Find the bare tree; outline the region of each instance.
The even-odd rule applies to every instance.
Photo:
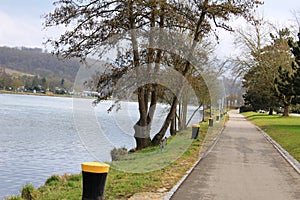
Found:
[[[172,34],[177,35],[178,33],[190,36],[191,40],[185,41],[184,55],[179,63],[183,63],[180,67],[172,66],[175,70],[181,74],[182,79],[178,80],[178,84],[181,85],[182,81],[192,74],[195,67],[191,62],[196,57],[198,49],[207,36],[212,33],[215,34],[215,28],[222,28],[232,32],[232,28],[228,25],[229,20],[234,16],[243,17],[249,21],[252,17],[252,11],[262,2],[254,0],[233,1],[209,0],[198,1],[192,0],[153,0],[149,1],[135,0],[58,0],[55,4],[57,8],[51,13],[46,16],[45,26],[49,27],[62,25],[66,26],[66,32],[56,40],[48,40],[54,47],[54,53],[67,57],[79,57],[84,61],[90,55],[101,57],[102,54],[94,50],[102,46],[108,49],[116,46],[118,41],[122,39],[129,41],[131,48],[118,52],[118,57],[115,62],[108,66],[109,69],[99,79],[97,86],[99,92],[108,85],[114,85],[127,73],[135,70],[135,78],[145,74],[146,80],[150,74],[154,76],[161,71],[160,67],[163,57],[180,50],[174,49],[172,50],[164,49],[162,45],[166,40],[177,45],[180,41],[173,39]],[[156,105],[158,101],[158,94],[159,86],[155,83],[140,85],[136,91],[139,108],[139,119],[135,125],[135,137],[137,145],[137,149],[141,149],[153,144],[159,144],[171,122],[175,116],[177,106],[184,90],[184,86],[179,86],[173,97],[170,110],[159,132],[158,132],[151,141],[150,134],[151,122],[154,114]],[[139,31],[142,31],[147,42],[147,46],[141,46],[141,41],[139,38]],[[112,91],[98,98],[99,101],[107,99],[111,94]],[[168,33],[168,37],[165,37],[166,34],[159,34],[160,30]],[[156,44],[160,44],[161,48],[155,48]],[[116,37],[114,40],[110,38]]]

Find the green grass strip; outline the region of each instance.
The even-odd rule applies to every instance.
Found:
[[[283,117],[277,114],[275,115],[270,115],[261,113],[249,112],[245,112],[247,113],[242,113],[247,119],[259,127],[263,130],[273,139],[285,149],[291,155],[300,162],[300,117],[291,116],[289,117]]]

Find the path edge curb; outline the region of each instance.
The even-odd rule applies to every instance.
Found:
[[[283,148],[267,134],[267,133],[257,126],[256,127],[260,132],[266,139],[266,140],[270,142],[273,146],[281,155],[294,169],[299,175],[300,173],[300,163],[292,156]]]
[[[208,155],[217,143],[220,137],[226,126],[226,122],[224,125],[217,136],[214,140],[212,144],[208,149],[193,165],[186,173],[181,179],[181,180],[176,183],[168,193],[164,196],[163,200],[170,200],[171,198],[178,189],[188,177],[197,165]]]

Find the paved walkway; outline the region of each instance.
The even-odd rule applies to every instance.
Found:
[[[171,199],[176,200],[261,200],[300,200],[300,176],[273,147],[256,128],[253,124],[245,120],[245,118],[236,111],[229,112],[230,118],[218,142],[210,154],[199,163],[188,177],[173,195]]]

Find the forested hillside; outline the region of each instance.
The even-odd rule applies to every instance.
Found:
[[[80,63],[76,60],[61,60],[49,53],[43,52],[42,49],[37,48],[31,49],[33,48],[26,48],[24,47],[18,48],[0,47],[0,67],[8,68],[14,70],[21,72],[48,78],[54,78],[52,77],[68,80],[72,82],[74,81],[77,72],[79,68]]]
[[[0,47],[0,90],[10,90],[24,92],[34,92],[34,91],[42,93],[50,92],[62,94],[68,93],[72,89],[75,78],[80,65],[79,61],[75,59],[62,60],[51,54],[46,52],[39,48],[32,48],[20,47],[16,48]]]

